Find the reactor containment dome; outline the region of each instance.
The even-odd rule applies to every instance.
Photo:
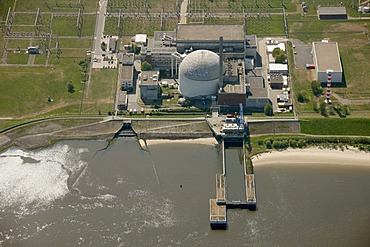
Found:
[[[205,50],[197,50],[187,55],[181,63],[179,67],[179,90],[182,95],[188,98],[191,98],[199,96],[204,96],[213,95],[218,92],[219,84],[220,65],[219,56],[215,53],[211,51]],[[222,64],[222,74],[226,73],[225,72],[225,68]]]

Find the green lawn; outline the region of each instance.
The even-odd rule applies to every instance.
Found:
[[[89,92],[89,98],[83,100],[83,105],[81,113],[98,114],[100,110],[101,114],[107,114],[108,112],[113,110],[114,98],[115,88],[117,80],[117,70],[109,69],[93,69]]]
[[[7,63],[10,64],[27,64],[29,57],[29,55],[23,52],[17,53],[12,52],[8,52],[7,55]]]
[[[14,3],[15,0],[0,0],[0,20],[1,20],[5,21],[8,13],[9,7],[13,7]]]
[[[368,83],[368,74],[366,72],[370,66],[370,48],[368,38],[365,34],[365,30],[370,28],[370,23],[368,20],[342,21],[337,21],[304,20],[300,20],[300,17],[296,15],[289,15],[288,19],[290,34],[290,38],[297,38],[310,45],[314,41],[319,41],[325,38],[338,42],[340,55],[346,83],[346,87],[340,88],[334,88],[333,91],[339,93],[347,98],[353,99],[360,98],[370,98],[370,83]]]
[[[370,119],[360,118],[350,118],[346,119],[334,118],[324,119],[320,118],[313,118],[309,119],[303,119],[301,123],[301,132],[303,133],[317,135],[349,135],[366,136],[370,136]]]
[[[31,0],[33,1],[27,0],[17,0],[16,12],[17,11],[37,11],[38,8],[40,8],[40,11],[45,11],[43,12],[49,11],[47,12],[52,11],[56,12],[60,11],[67,12],[76,12],[78,7],[80,7],[81,6],[77,3],[80,1],[76,0]],[[87,12],[95,11],[97,5],[97,1],[87,0],[82,0],[83,8],[84,6],[84,11]]]
[[[81,97],[81,82],[80,68],[77,61],[75,62],[70,59],[61,59],[56,66],[49,68],[40,67],[34,68],[29,67],[19,68],[2,68],[0,71],[0,91],[2,92],[0,96],[0,115],[6,117],[23,117],[33,113],[41,114],[61,107],[72,102],[79,102]],[[75,87],[75,92],[71,94],[67,90],[67,83],[70,79]],[[54,102],[47,102],[47,96],[53,97]]]

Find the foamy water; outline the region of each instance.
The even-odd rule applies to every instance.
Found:
[[[25,151],[13,148],[8,150],[0,155],[0,210],[5,211],[10,210],[15,213],[20,215],[27,214],[31,214],[35,212],[39,209],[64,196],[70,191],[68,187],[68,180],[70,176],[82,168],[86,163],[80,160],[80,154],[87,150],[81,149],[72,149],[67,145],[56,145],[48,149],[36,151]]]

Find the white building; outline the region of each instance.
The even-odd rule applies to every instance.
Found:
[[[270,74],[273,73],[284,75],[288,75],[288,66],[287,64],[271,63],[269,65],[269,72]]]
[[[329,70],[333,70],[332,77],[332,83],[342,83],[343,71],[340,59],[339,50],[337,42],[321,41],[323,42],[313,42],[313,55],[314,61],[317,80],[324,84],[327,80],[327,76],[326,71]]]

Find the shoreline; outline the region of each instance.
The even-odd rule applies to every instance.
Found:
[[[148,146],[152,145],[165,144],[176,144],[180,143],[189,144],[195,144],[210,145],[214,145],[218,144],[217,140],[213,137],[208,137],[210,138],[205,138],[187,139],[147,139],[145,140]]]
[[[258,166],[275,165],[287,165],[291,166],[298,165],[305,165],[316,166],[325,164],[328,165],[337,165],[360,166],[365,166],[370,167],[370,153],[360,151],[355,148],[345,149],[345,150],[313,147],[310,147],[302,149],[289,149],[282,151],[273,151],[266,153],[259,154],[252,157],[253,166],[258,167]]]

